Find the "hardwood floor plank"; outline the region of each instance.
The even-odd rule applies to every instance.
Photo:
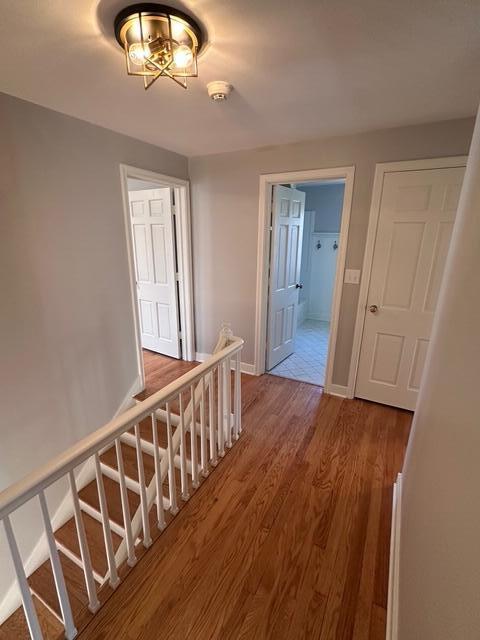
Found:
[[[369,479],[366,471],[373,456],[368,428],[358,430],[362,434],[358,445],[354,447],[342,481],[342,499],[338,503],[338,512],[341,518],[329,539],[328,556],[332,562],[321,591],[328,589],[328,599],[320,639],[325,640],[333,637],[348,638],[348,629],[352,622],[351,602],[358,590],[358,579],[352,569],[359,564],[358,555],[363,546],[366,527],[366,514],[370,501]]]
[[[369,640],[385,640],[386,634],[386,621],[387,613],[385,609],[373,603],[372,608],[369,634],[368,636]]]
[[[382,496],[384,481],[386,458],[387,430],[380,427],[378,434],[377,456],[371,473],[372,477],[371,496],[367,524],[367,528],[363,554],[359,591],[356,600],[356,607],[353,634],[353,640],[362,639],[368,637],[371,620],[375,583],[375,573],[377,561],[378,540],[381,512]],[[385,415],[384,424],[388,424],[389,416]]]

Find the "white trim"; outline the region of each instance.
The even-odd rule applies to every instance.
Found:
[[[315,182],[330,179],[345,180],[345,188],[339,237],[339,250],[332,304],[331,322],[325,384],[325,390],[328,394],[332,388],[333,356],[335,350],[345,267],[349,225],[352,202],[355,166],[349,166],[326,169],[320,169],[269,174],[260,175],[259,196],[259,216],[257,250],[256,316],[255,323],[255,358],[254,369],[256,376],[265,373],[265,356],[266,346],[268,281],[270,242],[270,213],[271,191],[274,184],[283,183],[306,182],[310,181]],[[353,387],[349,392],[353,393]]]
[[[175,216],[177,235],[177,254],[179,274],[180,308],[180,319],[182,330],[182,360],[193,361],[195,356],[195,339],[193,303],[193,259],[191,245],[191,226],[189,181],[138,168],[124,164],[120,164],[120,171],[128,261],[130,284],[130,292],[133,311],[135,333],[137,348],[137,365],[144,389],[145,383],[136,288],[133,258],[133,250],[130,223],[130,216],[128,194],[128,178],[144,180],[173,188],[175,195]]]
[[[31,575],[48,557],[48,547],[45,533],[42,534],[24,564],[26,575]],[[3,599],[0,604],[0,624],[8,618],[21,604],[20,594],[16,581],[7,590]],[[52,527],[55,532],[73,516],[73,506],[70,491],[68,489],[52,518]],[[117,417],[135,404],[133,397],[143,389],[142,380],[139,375],[129,389],[112,418]],[[95,468],[91,457],[87,462],[76,471],[76,483],[78,492],[95,478]]]
[[[327,392],[325,389],[325,393],[343,398],[349,398],[349,391],[348,387],[342,385],[330,384]]]
[[[392,172],[461,167],[466,166],[467,156],[448,157],[419,160],[382,163],[376,165],[369,218],[359,295],[352,350],[350,371],[348,381],[348,386],[352,391],[352,398],[355,391],[362,338],[373,259],[375,241],[380,210],[381,198],[385,174]]]
[[[129,389],[124,398],[120,404],[113,417],[116,418],[128,409],[132,407],[135,403],[134,396],[141,392],[143,389],[143,384],[142,379],[139,375],[137,377]]]
[[[388,593],[387,615],[386,628],[386,640],[398,640],[398,616],[399,594],[399,572],[400,550],[401,518],[402,494],[402,474],[399,473],[393,488],[392,515],[390,546]]]
[[[307,318],[307,313],[308,303],[307,305],[308,300],[302,300],[304,301],[298,303],[297,322],[297,329]]]
[[[241,362],[240,364],[241,372],[250,375],[257,375],[254,365],[249,363]],[[199,362],[203,362],[212,356],[212,354],[200,352],[197,352],[196,355],[195,360]],[[234,369],[234,363],[232,363],[232,369]]]

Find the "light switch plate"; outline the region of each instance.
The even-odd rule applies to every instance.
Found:
[[[361,271],[360,269],[346,269],[345,272],[344,279],[344,283],[353,284],[359,284]]]

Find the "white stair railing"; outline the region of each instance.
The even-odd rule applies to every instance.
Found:
[[[94,463],[108,568],[106,579],[114,589],[120,581],[118,570],[126,561],[132,567],[135,563],[135,541],[141,536],[146,547],[151,544],[149,517],[152,508],[156,503],[156,524],[161,531],[165,526],[165,505],[174,516],[178,511],[175,468],[181,467],[182,499],[188,499],[190,490],[196,488],[201,480],[225,453],[225,446],[230,447],[241,433],[241,406],[240,355],[244,340],[233,336],[229,330],[223,329],[213,355],[207,360],[82,440],[42,467],[0,493],[0,519],[3,523],[30,635],[33,640],[43,640],[42,634],[25,570],[10,518],[11,514],[31,500],[39,499],[52,569],[58,595],[66,637],[74,638],[77,634],[44,491],[60,479],[68,477],[72,501],[72,514],[75,518],[82,567],[91,611],[95,613],[99,605],[88,548],[74,471],[92,457]],[[112,536],[100,456],[109,447],[115,448],[124,526],[124,537],[116,552],[113,551]],[[137,458],[140,505],[132,518],[129,510],[126,479],[123,463],[121,445],[122,438],[128,438],[133,427]],[[155,472],[147,487],[143,464],[143,441],[140,437],[139,423],[149,416],[152,422]],[[157,424],[165,430],[166,450],[158,446]],[[168,484],[168,496],[163,495],[163,484]],[[190,443],[190,460],[187,455],[187,435]],[[178,415],[171,409],[176,403],[179,407]],[[185,407],[185,396],[190,398]],[[188,476],[192,479],[189,487]]]
[[[179,451],[179,465],[181,476],[182,498],[185,502],[189,498],[188,485],[188,474],[192,475],[192,487],[197,489],[199,481],[195,482],[194,464],[191,460],[189,465],[186,457],[187,433],[192,434],[192,423],[196,425],[196,432],[201,434],[202,426],[196,419],[197,411],[202,402],[202,388],[210,389],[216,376],[222,389],[227,386],[227,375],[231,376],[232,369],[231,364],[234,359],[234,376],[235,398],[240,398],[240,354],[244,340],[234,337],[228,326],[222,328],[213,356],[203,363],[202,368],[209,363],[210,365],[203,374],[192,381],[190,385],[190,399],[185,409],[183,401],[183,392],[188,390],[186,383],[181,386],[173,400],[178,399],[179,405],[179,415],[167,410],[168,401],[165,409],[159,408],[155,411],[156,419],[166,424],[168,437],[168,420],[177,427],[172,439],[171,455],[175,458]],[[234,432],[234,439],[238,439],[241,432],[241,407],[240,400],[235,400],[234,413],[229,412],[230,420],[228,419],[224,401],[224,394],[219,392],[217,398],[218,414],[217,431],[219,435],[214,440],[214,454],[209,462],[215,467],[217,463],[217,454],[223,457],[225,452],[223,443],[228,433]],[[157,496],[156,485],[156,475],[154,475],[149,485],[145,488],[147,511],[151,508]],[[143,519],[141,503],[131,521],[134,538],[141,534]],[[123,539],[116,553],[115,560],[116,567],[122,565],[127,555],[126,539]],[[167,477],[169,469],[169,453],[165,451],[160,463],[161,485]],[[216,415],[214,408],[215,396],[208,397],[212,407],[210,430],[214,432]],[[168,500],[171,513],[176,514],[177,506]],[[236,344],[237,346],[231,353],[226,351]],[[192,458],[194,454],[192,445]],[[179,381],[186,377],[182,376]]]

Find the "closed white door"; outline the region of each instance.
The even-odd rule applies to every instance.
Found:
[[[175,258],[175,243],[172,198],[171,188],[129,191],[130,211],[135,267],[142,347],[167,355],[179,358],[181,354],[180,347],[178,303]]]
[[[298,296],[300,285],[299,279],[300,274],[305,198],[305,193],[292,188],[276,185],[273,189],[272,212],[272,239],[270,265],[270,275],[267,344],[267,371],[272,368],[281,361],[293,353],[297,319]]]
[[[415,407],[431,333],[432,323],[446,259],[464,174],[464,167],[427,170],[392,172],[385,174],[381,197],[380,206],[355,395],[362,398],[411,410]]]
[[[333,292],[335,281],[336,267],[339,243],[339,234],[329,233],[314,233],[311,238],[310,255],[309,294],[308,312],[307,317],[313,319],[324,321],[330,321]]]

